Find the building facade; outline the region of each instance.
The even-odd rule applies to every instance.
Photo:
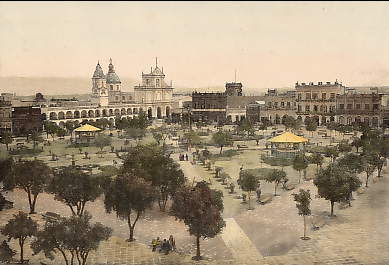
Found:
[[[337,95],[345,91],[346,88],[340,83],[336,80],[334,83],[328,82],[319,82],[315,85],[312,81],[308,84],[304,83],[296,83],[295,86],[296,91],[297,113],[297,117],[303,121],[308,117],[316,119],[317,123],[320,125],[329,122],[335,121],[336,109],[336,99]]]
[[[274,124],[282,124],[282,118],[286,116],[291,116],[296,118],[296,102],[295,91],[289,91],[281,93],[276,89],[268,89],[268,91],[263,98],[265,104],[262,109],[261,114],[261,120],[267,119],[269,121]]]
[[[0,97],[0,133],[7,131],[8,132],[12,132],[12,98],[13,97],[8,94],[3,93]]]
[[[383,106],[384,108],[383,100],[385,99],[384,95],[376,93],[366,93],[348,92],[344,94],[337,95],[336,100],[336,122],[347,125],[351,125],[355,123],[364,123],[370,126],[374,127],[381,126],[383,122]]]
[[[44,117],[41,112],[41,108],[39,107],[27,106],[29,107],[12,107],[12,133],[17,136],[22,136],[27,135],[34,131],[41,132],[43,128],[43,123]]]
[[[192,120],[196,122],[199,121],[210,121],[217,122],[226,120],[227,101],[227,97],[226,93],[208,93],[192,92],[192,106],[191,110]]]
[[[98,61],[92,77],[92,101],[87,104],[80,103],[78,104],[71,104],[42,107],[42,110],[45,120],[51,121],[62,127],[64,126],[67,121],[71,121],[75,122],[76,126],[83,121],[88,120],[94,121],[104,118],[114,123],[115,118],[120,117],[132,118],[141,112],[145,112],[150,119],[156,118],[161,119],[171,116],[173,101],[172,97],[173,87],[166,84],[164,80],[166,75],[161,71],[157,65],[149,74],[142,74],[142,84],[134,87],[134,93],[121,91],[122,87],[121,82],[115,71],[111,59],[107,75],[105,75]]]

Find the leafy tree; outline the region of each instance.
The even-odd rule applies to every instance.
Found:
[[[48,188],[49,191],[55,195],[55,199],[64,203],[70,208],[73,215],[79,216],[83,215],[86,203],[90,201],[97,199],[102,192],[97,178],[86,173],[80,169],[70,166],[68,167],[64,168],[57,173],[55,173],[53,178]]]
[[[310,119],[308,123],[306,125],[306,130],[312,132],[313,135],[313,132],[317,130],[317,123],[314,119]]]
[[[99,134],[95,139],[95,144],[100,150],[102,155],[103,148],[107,146],[110,146],[112,142],[112,139],[108,136],[103,134]]]
[[[31,245],[32,251],[36,254],[43,252],[47,258],[54,260],[54,253],[60,252],[64,259],[66,265],[73,265],[75,258],[78,262],[78,265],[85,265],[90,252],[97,249],[101,241],[105,241],[108,240],[112,233],[112,229],[104,226],[100,223],[90,224],[91,215],[87,212],[82,216],[72,216],[69,218],[61,218],[57,221],[53,222],[46,222],[43,230],[39,231]]]
[[[195,132],[194,131],[190,131],[186,133],[185,133],[183,137],[186,140],[188,144],[188,150],[194,145],[199,145],[201,143],[201,139],[199,135]]]
[[[254,134],[254,136],[253,137],[256,142],[257,147],[259,145],[259,141],[263,139],[264,137],[261,135]]]
[[[222,231],[222,229],[225,225],[222,215],[223,209],[224,208],[222,199],[223,195],[221,191],[210,189],[206,182],[198,182],[194,188],[185,186],[180,188],[177,192],[174,197],[172,208],[172,212],[175,217],[185,223],[188,227],[189,233],[195,236],[197,249],[195,259],[201,259],[200,248],[200,238],[213,238]]]
[[[252,134],[254,131],[252,122],[248,119],[244,119],[244,120],[240,122],[237,128],[238,132],[248,133],[247,134],[247,136],[249,136],[251,132]]]
[[[339,202],[347,200],[350,198],[350,194],[358,188],[358,184],[360,181],[357,176],[349,171],[344,167],[340,166],[336,164],[331,164],[323,169],[321,169],[314,180],[314,184],[318,187],[318,195],[326,200],[330,201],[331,205],[331,216],[333,216],[333,207],[335,202]]]
[[[347,142],[349,141],[345,140],[342,140],[338,145],[338,151],[343,153],[344,152],[351,152],[352,150],[352,145]]]
[[[59,128],[60,128],[56,123],[47,121],[44,126],[45,127],[46,135],[47,133],[47,138],[48,138],[49,133],[52,137],[54,141],[54,136]]]
[[[310,191],[308,190],[300,189],[298,194],[292,194],[296,203],[296,206],[298,210],[298,214],[303,216],[304,220],[304,234],[302,238],[305,240],[310,238],[306,237],[306,216],[309,216],[311,213],[310,206],[311,198]]]
[[[123,174],[113,179],[109,180],[105,188],[105,197],[104,201],[106,212],[111,213],[112,211],[116,212],[117,217],[124,220],[127,220],[130,232],[129,241],[134,241],[134,230],[137,222],[146,209],[151,207],[157,196],[155,189],[150,182],[136,176],[129,174]]]
[[[319,165],[321,167],[323,163],[324,157],[319,153],[313,153],[309,158],[309,162],[316,165],[317,167],[317,173],[319,169]]]
[[[66,129],[69,134],[72,135],[73,130],[75,129],[75,125],[74,121],[68,120],[70,121],[66,121],[65,126]]]
[[[169,197],[173,196],[177,188],[185,183],[186,179],[182,171],[177,163],[173,159],[166,155],[161,147],[154,145],[139,145],[129,149],[128,153],[123,162],[122,173],[129,173],[143,178],[146,180],[151,182],[154,187],[158,190],[158,203],[161,210],[165,212],[166,205]]]
[[[38,195],[44,191],[51,176],[51,169],[43,162],[39,160],[34,160],[30,161],[24,161],[16,162],[12,173],[7,175],[4,180],[4,188],[7,190],[11,190],[17,188],[24,190],[27,194],[30,208],[30,214],[35,213],[35,207]]]
[[[366,179],[365,186],[368,187],[368,183],[369,179],[375,170],[377,165],[377,160],[379,160],[379,157],[374,153],[365,153],[364,155],[363,153],[362,160],[361,158],[363,170],[366,174]]]
[[[299,155],[295,157],[293,161],[293,169],[299,172],[299,182],[300,184],[301,176],[301,171],[306,169],[308,166],[308,162],[306,158],[303,155]]]
[[[240,175],[238,180],[238,184],[243,191],[247,192],[249,203],[249,204],[248,208],[251,209],[251,198],[252,192],[255,192],[258,188],[260,185],[260,183],[258,177],[251,173],[247,171],[242,171],[244,170],[240,171]]]
[[[273,169],[269,174],[265,176],[265,180],[270,183],[274,182],[275,186],[275,191],[274,195],[277,196],[276,192],[277,190],[278,185],[286,178],[286,174],[283,170]]]
[[[38,226],[36,222],[31,219],[26,213],[19,211],[18,215],[14,215],[14,218],[9,220],[5,227],[0,230],[2,234],[8,237],[8,240],[14,239],[17,240],[20,248],[20,262],[24,264],[24,244],[27,238],[36,235]]]
[[[56,131],[56,135],[59,137],[64,137],[66,134],[66,130],[64,128],[58,127],[58,129]]]
[[[282,118],[282,123],[285,127],[286,129],[290,129],[295,127],[296,125],[296,120],[291,116],[290,116],[287,115]]]
[[[35,131],[32,131],[30,138],[33,142],[33,149],[35,150],[37,145],[42,142],[43,142],[43,139],[39,132]]]
[[[361,140],[361,139],[356,137],[356,139],[355,137],[351,143],[351,146],[355,147],[357,152],[359,152],[359,147],[360,149],[363,145],[362,141]]]
[[[333,163],[338,156],[339,156],[339,152],[337,148],[335,147],[326,146],[325,148],[325,152],[326,156],[331,158],[332,160]]]
[[[1,143],[6,145],[6,149],[9,150],[9,143],[10,145],[13,141],[12,134],[9,132],[6,131],[1,134],[1,140],[0,138]]]
[[[232,143],[232,137],[230,133],[225,131],[219,130],[219,131],[212,135],[212,141],[220,147],[220,155],[222,152],[223,147]]]
[[[136,140],[138,142],[144,137],[146,133],[145,129],[139,128],[129,127],[125,129],[125,134],[129,137]]]
[[[357,174],[358,174],[364,171],[363,170],[362,156],[357,154],[351,153],[347,153],[342,157],[337,160],[337,164],[346,168],[346,169],[352,173]]]

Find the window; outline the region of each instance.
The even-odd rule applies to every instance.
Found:
[[[149,85],[150,81],[149,79],[146,79],[146,85]]]
[[[365,110],[369,110],[370,109],[370,105],[369,104],[365,104]]]
[[[352,109],[352,104],[347,104],[347,109]]]
[[[331,93],[330,96],[331,99],[335,99],[335,93]]]
[[[118,85],[116,87],[118,91],[120,88],[120,86]]]
[[[110,89],[112,92],[113,88],[113,85],[110,85]]]
[[[373,104],[373,110],[378,110],[379,108],[379,104]]]
[[[115,100],[118,101],[119,99],[118,95],[117,97],[116,95]]]
[[[274,102],[274,107],[277,108],[278,106],[278,102]]]
[[[360,104],[356,104],[355,107],[355,109],[360,109],[361,107],[361,105]]]
[[[122,96],[122,100],[125,100],[125,96]]]
[[[287,106],[289,109],[291,105],[290,102],[287,102]]]
[[[317,93],[313,93],[312,95],[312,99],[317,99],[318,94]]]
[[[326,93],[322,93],[322,99],[325,100],[326,100]]]
[[[270,102],[268,102],[268,107],[271,108],[272,107],[272,103]]]
[[[306,93],[306,99],[309,100],[311,99],[311,94],[310,93]]]
[[[314,111],[317,112],[318,110],[318,106],[316,105],[314,105]]]
[[[308,112],[310,111],[310,106],[308,105],[306,106],[305,107],[305,111]]]
[[[344,109],[344,104],[339,104],[339,109]]]
[[[284,107],[285,106],[283,101],[282,103],[281,101],[281,107]]]
[[[301,105],[298,105],[298,112],[301,112],[302,110]]]
[[[302,98],[302,94],[300,93],[298,93],[298,100],[301,100]]]
[[[159,87],[159,81],[161,80],[157,79],[156,80],[156,86]]]

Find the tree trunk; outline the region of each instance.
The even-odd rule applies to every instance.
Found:
[[[24,248],[23,250],[24,240],[21,238],[19,238],[20,254],[20,262],[23,263],[24,263]]]
[[[367,172],[366,180],[365,187],[368,187],[368,183],[369,177],[370,177],[368,173]]]
[[[9,144],[7,142],[6,147],[7,152],[9,149]]]
[[[334,202],[335,201],[331,201],[331,212],[330,216],[333,216]]]
[[[251,210],[251,192],[248,192],[248,209]]]
[[[200,251],[200,236],[197,236],[196,239],[196,244],[197,248],[196,253],[196,258],[199,259],[201,258]]]
[[[35,212],[35,207],[38,195],[38,194],[34,195],[33,194],[33,199],[31,213],[34,214]]]
[[[222,152],[223,146],[220,146],[220,154],[222,154]]]
[[[301,170],[299,170],[299,183],[300,185],[301,175]]]
[[[303,237],[305,240],[306,236],[306,216],[305,215],[303,216],[304,220],[304,235]]]

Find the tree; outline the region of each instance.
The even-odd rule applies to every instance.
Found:
[[[182,186],[177,192],[174,197],[172,208],[173,215],[179,220],[184,222],[188,226],[189,234],[196,236],[196,245],[197,247],[195,259],[201,259],[200,248],[200,238],[213,238],[222,231],[222,229],[225,225],[222,215],[223,209],[224,208],[222,199],[223,195],[221,191],[210,189],[206,182],[198,182],[195,187]]]
[[[31,135],[31,139],[33,142],[33,149],[35,150],[37,145],[42,142],[43,142],[43,139],[39,132],[35,131],[32,131]]]
[[[275,186],[275,191],[274,195],[277,196],[276,192],[277,190],[278,185],[286,178],[286,174],[283,170],[273,169],[269,174],[265,176],[265,180],[270,183],[274,182]]]
[[[134,241],[134,230],[137,222],[146,209],[151,207],[157,196],[155,189],[150,182],[147,181],[142,178],[129,174],[122,174],[113,179],[109,180],[105,188],[105,197],[104,202],[105,208],[108,213],[115,212],[118,218],[125,220],[127,220],[130,232],[129,241]]]
[[[319,153],[313,153],[309,158],[310,163],[312,163],[316,165],[317,167],[317,173],[319,169],[319,165],[321,167],[323,163],[324,157]]]
[[[337,160],[337,164],[340,166],[342,166],[346,169],[352,173],[357,174],[358,174],[364,171],[363,170],[362,156],[357,154],[352,153],[348,153],[341,157]]]
[[[38,195],[44,191],[51,176],[51,169],[43,162],[39,160],[33,160],[31,161],[24,161],[16,162],[12,173],[7,175],[4,180],[4,188],[7,190],[11,190],[15,188],[19,188],[23,190],[27,193],[30,210],[30,214],[35,213],[35,207]]]
[[[306,124],[306,130],[312,132],[313,135],[313,132],[317,130],[317,121],[316,123],[315,119],[308,119],[308,122]]]
[[[291,116],[290,116],[287,115],[282,118],[282,123],[285,127],[286,129],[290,129],[295,127],[296,125],[296,120]]]
[[[362,166],[363,170],[366,174],[366,178],[365,187],[368,187],[368,182],[370,177],[373,173],[374,172],[377,165],[377,158],[379,161],[379,157],[374,153],[364,153],[361,160],[362,162]]]
[[[82,216],[72,216],[69,218],[61,218],[54,222],[46,222],[43,230],[39,231],[31,245],[32,251],[36,254],[43,252],[47,258],[54,260],[54,255],[58,250],[63,256],[66,265],[73,265],[75,261],[74,262],[75,257],[79,265],[85,265],[90,251],[97,250],[100,242],[108,240],[112,233],[112,229],[99,223],[94,224],[90,224],[91,215],[87,212]]]
[[[362,143],[361,139],[356,137],[356,139],[355,137],[351,143],[351,146],[355,147],[358,154],[359,151],[359,147],[360,148],[362,147]]]
[[[253,132],[253,126],[252,122],[248,119],[244,119],[244,120],[240,122],[237,128],[238,132],[243,132],[243,133],[247,132],[247,136],[249,136],[251,132],[252,134]]]
[[[154,187],[158,190],[158,203],[161,211],[165,211],[166,205],[169,197],[173,196],[177,188],[185,183],[186,179],[178,164],[171,158],[165,154],[162,148],[156,145],[139,145],[129,149],[127,156],[124,158],[122,170],[123,173],[129,173],[144,178],[146,181],[150,181]]]
[[[338,145],[338,151],[343,153],[346,152],[344,153],[351,152],[352,150],[352,145],[347,142],[349,141],[345,140],[342,140]]]
[[[47,136],[47,138],[48,138],[49,133],[52,137],[54,141],[54,136],[59,128],[60,128],[56,123],[52,122],[46,121],[44,125]]]
[[[66,130],[64,128],[58,127],[56,131],[56,135],[59,137],[64,137],[66,134]]]
[[[300,189],[298,194],[292,194],[296,203],[296,207],[298,210],[298,214],[303,216],[304,220],[304,234],[302,238],[304,240],[308,239],[310,238],[306,237],[306,216],[309,216],[311,213],[310,206],[311,198],[310,191],[308,190]]]
[[[308,162],[306,158],[303,155],[299,155],[295,157],[293,161],[293,169],[299,172],[299,182],[300,184],[301,176],[301,171],[306,169],[308,166]]]
[[[187,142],[188,146],[188,151],[193,145],[197,145],[201,143],[201,139],[199,135],[195,132],[194,131],[190,131],[186,133],[185,133],[183,137]]]
[[[146,132],[145,129],[139,128],[137,128],[129,127],[125,129],[125,134],[129,137],[136,140],[138,142],[144,137]]]
[[[68,120],[70,121],[66,121],[65,126],[66,129],[68,133],[72,136],[72,133],[75,128],[75,124],[74,121]]]
[[[5,227],[0,230],[2,234],[8,237],[8,240],[14,239],[17,240],[20,248],[20,262],[24,264],[24,244],[27,238],[36,235],[38,226],[36,222],[31,219],[26,213],[19,211],[18,215],[14,215],[14,218],[9,220]]]
[[[2,144],[5,144],[6,146],[7,152],[9,149],[9,143],[10,145],[13,141],[12,134],[9,132],[6,131],[1,134],[1,140],[0,140]]]
[[[55,173],[53,178],[48,188],[49,191],[55,195],[55,199],[64,203],[70,208],[73,215],[82,216],[84,212],[85,206],[87,202],[96,200],[102,192],[97,178],[86,173],[80,169],[70,166],[68,167],[64,168],[57,173]]]
[[[258,188],[260,185],[260,183],[258,177],[251,173],[247,171],[241,169],[239,178],[237,182],[238,182],[238,184],[243,191],[247,192],[249,202],[249,206],[248,207],[250,211],[251,209],[251,198],[252,192],[255,192]]]
[[[326,200],[330,201],[331,207],[331,216],[333,216],[333,211],[334,203],[344,201],[350,199],[350,194],[358,188],[358,184],[360,181],[357,176],[349,171],[344,167],[332,163],[325,168],[320,170],[317,176],[314,180],[314,184],[318,187],[318,195]]]
[[[335,147],[326,146],[325,149],[325,154],[326,156],[331,158],[331,159],[333,163],[338,156],[339,156],[339,152],[337,148]]]
[[[110,146],[112,142],[112,139],[108,136],[103,134],[99,134],[95,139],[95,144],[100,150],[100,151],[102,155],[103,148],[107,146]]]
[[[14,255],[15,257],[16,253],[13,249],[12,250],[9,246],[6,241],[5,239],[0,246],[0,262],[10,263]]]
[[[225,131],[219,130],[219,131],[212,135],[212,141],[217,145],[220,147],[220,155],[222,152],[223,147],[232,143],[232,137],[230,133]]]

